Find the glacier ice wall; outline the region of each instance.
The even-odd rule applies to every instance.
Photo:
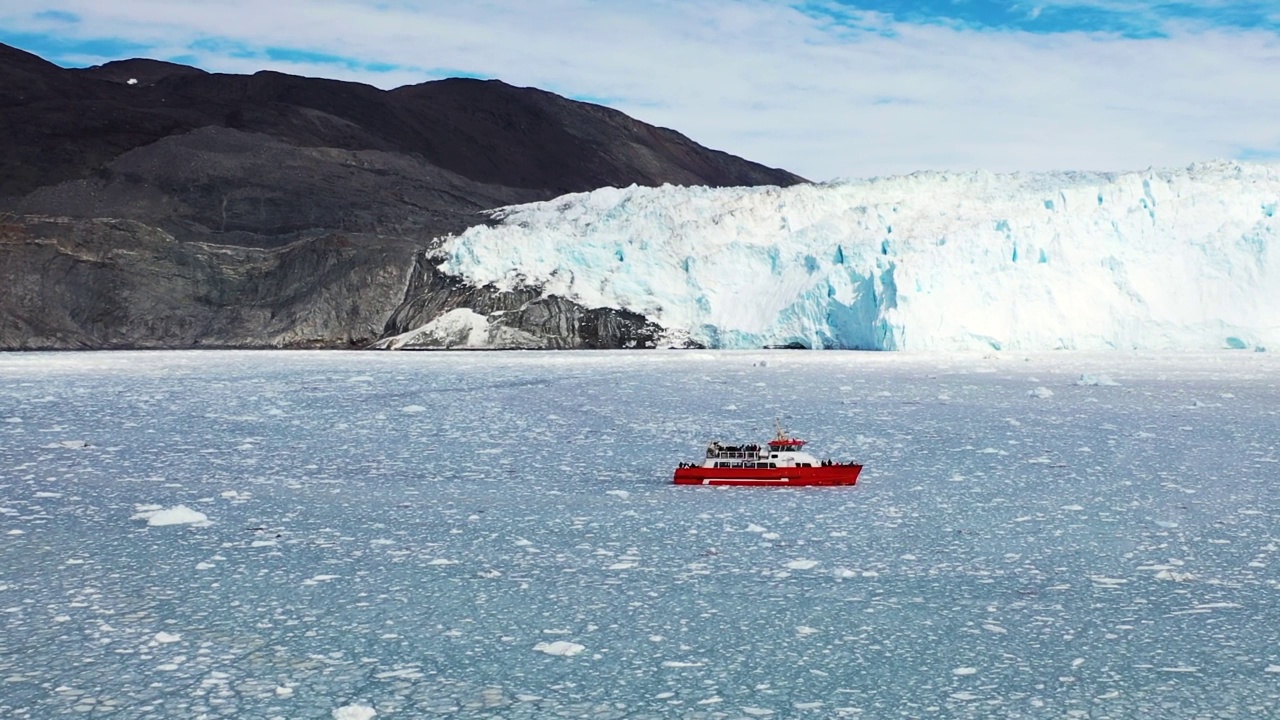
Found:
[[[1173,171],[1032,174],[936,173],[787,188],[610,188],[499,210],[495,226],[474,228],[444,243],[440,269],[481,285],[534,285],[592,307],[616,307],[641,313],[668,329],[674,342],[685,337],[712,347],[735,348],[798,343],[810,347],[876,349],[1196,349],[1280,346],[1280,265],[1275,246],[1280,226],[1280,166],[1215,162]]]

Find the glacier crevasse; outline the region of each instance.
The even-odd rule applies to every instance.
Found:
[[[472,228],[442,245],[440,269],[478,285],[533,285],[591,307],[613,307],[641,313],[669,330],[671,340],[690,339],[710,347],[739,348],[802,343],[805,347],[894,350],[1055,349],[1199,349],[1280,346],[1280,265],[1274,249],[1280,225],[1280,166],[1213,161],[1167,172],[1010,174],[922,172],[913,175],[786,188],[609,188],[495,211],[496,225]]]

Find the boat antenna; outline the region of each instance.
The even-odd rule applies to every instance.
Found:
[[[786,440],[787,436],[785,431],[782,426],[778,417],[775,417],[776,440]]]

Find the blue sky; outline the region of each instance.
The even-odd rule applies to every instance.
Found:
[[[153,57],[225,72],[272,70],[359,81],[388,88],[447,76],[494,77],[616,107],[643,120],[674,128],[705,144],[821,180],[940,169],[1037,170],[1061,169],[1126,170],[1221,158],[1280,162],[1280,1],[1151,2],[1136,0],[1056,0],[1024,2],[981,0],[808,0],[477,0],[468,3],[403,0],[301,0],[190,2],[159,0],[8,0],[0,10],[0,40],[69,67],[130,57]]]

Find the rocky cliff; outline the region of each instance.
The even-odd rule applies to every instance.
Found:
[[[671,130],[646,125],[613,110],[495,81],[447,80],[383,91],[366,85],[269,73],[221,75],[152,60],[129,60],[86,69],[63,69],[14,48],[0,47],[0,192],[0,348],[233,347],[422,347],[469,344],[462,309],[495,315],[490,344],[511,347],[625,347],[651,344],[659,329],[637,314],[583,307],[529,290],[509,292],[473,287],[439,272],[429,257],[439,238],[486,221],[485,210],[608,185],[792,185],[804,179],[703,147]]]

